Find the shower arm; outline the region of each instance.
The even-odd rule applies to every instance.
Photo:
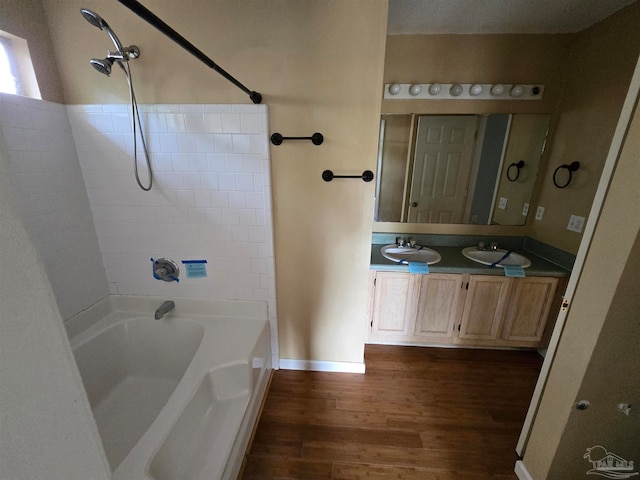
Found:
[[[134,12],[141,18],[149,23],[197,58],[206,65],[213,69],[248,95],[254,104],[259,104],[262,100],[261,94],[255,91],[251,91],[235,78],[218,65],[201,51],[148,9],[136,0],[117,0],[122,4]]]

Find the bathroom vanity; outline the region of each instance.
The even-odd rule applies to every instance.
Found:
[[[429,274],[409,273],[409,266],[390,261],[382,256],[380,251],[384,244],[372,244],[369,297],[370,301],[368,343],[411,345],[436,345],[503,348],[517,347],[540,348],[546,344],[556,316],[559,310],[569,274],[568,270],[549,261],[528,250],[523,252],[532,264],[525,269],[526,277],[519,278],[505,276],[503,269],[479,264],[463,256],[460,246],[429,246],[441,254],[441,261],[429,267]]]

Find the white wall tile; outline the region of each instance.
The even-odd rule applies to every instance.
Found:
[[[222,122],[222,118],[221,114],[213,113],[205,113],[203,115],[204,129],[204,133],[222,133],[223,131]]]
[[[207,154],[208,166],[208,170],[211,172],[224,172],[226,168],[225,154]]]
[[[186,131],[194,134],[197,133],[204,133],[205,131],[204,119],[203,114],[199,113],[185,113],[184,117],[185,119],[185,125]]]
[[[235,113],[222,114],[222,125],[224,133],[236,133],[241,131],[241,126],[240,115]]]
[[[181,134],[177,136],[179,152],[186,153],[193,153],[197,152],[196,135],[189,133]]]
[[[184,115],[175,113],[165,113],[165,118],[167,126],[167,130],[176,133],[183,133],[186,131]]]
[[[241,126],[240,131],[246,134],[256,134],[261,133],[261,123],[259,114],[249,113],[244,113],[246,114],[241,114],[240,118],[241,122]]]
[[[254,191],[254,178],[252,174],[236,174],[236,188],[241,191]]]
[[[224,154],[229,153],[233,153],[232,134],[215,134],[213,139],[214,143],[214,149],[216,153],[222,153]]]
[[[254,153],[252,149],[251,135],[237,134],[232,134],[233,149],[233,153],[241,154],[250,153]]]
[[[271,326],[276,332],[275,293],[271,216],[267,110],[265,105],[145,105],[144,131],[149,139],[155,182],[151,192],[143,192],[136,186],[132,171],[132,138],[126,121],[127,110],[110,113],[113,132],[95,130],[104,122],[105,130],[109,129],[105,108],[98,106],[72,106],[67,110],[74,124],[74,132],[105,267],[109,291],[120,294],[162,295],[263,300],[269,301]],[[150,257],[166,256],[177,261],[193,258],[207,258],[207,279],[188,279],[183,276],[179,284],[160,282],[152,278]],[[30,160],[37,171],[39,159],[35,157]],[[92,125],[86,117],[95,114]],[[63,242],[56,237],[55,243],[60,246]],[[54,197],[53,204],[63,201]]]
[[[108,287],[97,237],[72,134],[65,106],[28,98],[0,94],[0,137],[4,137],[6,142],[6,155],[0,155],[1,173],[10,175],[24,225],[39,255],[51,283],[62,318],[68,318],[108,295]],[[89,113],[99,115],[92,118],[102,129],[112,130],[109,117],[101,114],[102,110],[90,108]],[[74,113],[85,114],[85,110],[74,109]],[[86,119],[89,126],[96,130]]]

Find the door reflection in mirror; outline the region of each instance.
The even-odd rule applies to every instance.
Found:
[[[549,115],[529,114],[445,115],[388,114],[381,117],[375,221],[382,222],[405,222],[418,223],[524,225],[526,221],[526,207],[533,192],[548,129]],[[526,162],[516,182],[511,182],[506,178],[508,164],[521,161]]]

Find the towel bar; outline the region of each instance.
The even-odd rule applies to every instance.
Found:
[[[272,134],[270,138],[272,144],[277,145],[281,145],[284,140],[311,140],[314,145],[321,145],[324,139],[322,134],[318,132],[314,133],[311,137],[287,137],[283,136],[279,133],[275,132],[277,133]]]
[[[325,182],[329,182],[336,178],[354,178],[361,179],[365,182],[369,182],[373,180],[374,176],[373,172],[369,170],[365,170],[361,175],[336,175],[330,170],[325,170],[322,174],[322,178]]]

